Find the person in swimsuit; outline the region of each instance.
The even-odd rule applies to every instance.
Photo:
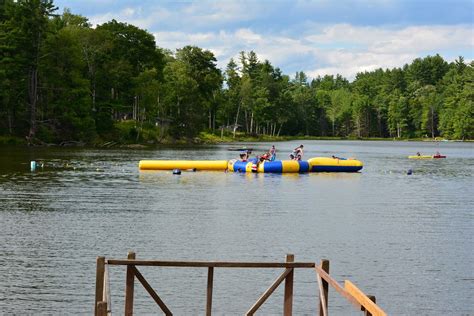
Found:
[[[301,145],[294,149],[294,150],[291,156],[290,154],[290,158],[293,155],[293,160],[302,160],[303,154],[303,150],[304,146],[302,145]]]
[[[270,156],[269,161],[274,161],[276,158],[276,149],[274,145],[272,145],[271,149],[269,151]]]

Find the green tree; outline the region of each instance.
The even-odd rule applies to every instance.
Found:
[[[223,80],[221,72],[217,67],[216,63],[217,61],[213,53],[195,46],[185,46],[184,48],[178,49],[176,55],[178,60],[186,64],[189,71],[189,76],[194,79],[198,86],[199,98],[199,103],[208,114],[208,128],[212,130],[215,125],[215,119],[217,111],[216,95],[221,88]]]
[[[473,81],[474,75],[474,62],[466,66],[461,58],[455,62],[454,67],[447,73],[443,79],[444,84],[443,99],[444,106],[440,110],[439,128],[441,131],[441,135],[448,138],[465,139],[470,139],[474,138],[474,87]]]
[[[48,33],[43,45],[45,53],[39,64],[39,78],[42,83],[40,88],[42,105],[38,110],[39,117],[38,128],[42,139],[57,142],[67,140],[92,140],[95,136],[95,128],[90,99],[89,81],[84,74],[85,64],[81,52],[80,40],[76,31],[80,26],[63,22],[63,17],[68,21],[74,20],[70,14],[66,12],[66,16],[56,17],[50,25],[56,29]]]
[[[111,49],[107,51],[106,59],[101,60],[101,69],[96,74],[96,81],[97,93],[104,101],[105,108],[109,108],[116,119],[123,117],[129,117],[131,113],[132,119],[137,119],[136,112],[136,104],[137,96],[132,93],[136,90],[132,84],[134,78],[138,76],[141,72],[147,69],[154,68],[158,70],[160,74],[163,68],[164,58],[160,50],[156,50],[156,44],[153,35],[144,30],[132,25],[113,20],[97,27],[96,31],[105,33],[110,44],[104,44],[108,46],[111,45]],[[89,56],[90,64],[94,65],[94,53],[99,53],[107,47],[93,46],[89,51]],[[97,44],[93,37],[89,43]],[[97,35],[103,38],[102,34]],[[103,109],[98,109],[98,111],[103,111]]]
[[[400,94],[397,90],[391,97],[389,102],[388,113],[388,123],[390,134],[391,136],[399,138],[402,137],[407,136],[408,118],[408,110],[409,112],[408,102],[407,98]]]
[[[39,98],[38,83],[38,68],[42,54],[44,41],[47,35],[49,18],[56,9],[51,0],[24,0],[15,2],[7,1],[3,9],[3,14],[6,18],[2,23],[2,37],[6,39],[7,47],[2,48],[3,59],[2,64],[9,63],[8,57],[14,57],[14,66],[18,72],[12,71],[8,74],[10,78],[26,82],[27,92],[27,102],[29,110],[29,127],[28,138],[33,139],[36,135],[37,123],[37,105]],[[5,83],[6,87],[13,82],[10,81]],[[15,75],[21,75],[21,80]],[[7,60],[6,61],[4,53],[6,53]],[[10,33],[8,36],[4,33]]]
[[[224,120],[229,126],[230,121],[233,117],[233,133],[234,139],[239,120],[239,116],[241,107],[241,100],[240,96],[241,82],[241,78],[239,74],[239,70],[237,65],[232,57],[226,67],[225,78],[227,85],[226,95],[228,100],[227,107],[223,107],[222,109]]]
[[[326,111],[325,111],[331,123],[332,129],[332,136],[337,136],[336,129],[336,122],[342,118],[343,113],[344,109],[350,107],[351,103],[351,94],[347,89],[342,88],[335,90],[331,91],[330,96],[330,102],[327,106]]]

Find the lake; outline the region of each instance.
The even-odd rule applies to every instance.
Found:
[[[474,306],[474,143],[447,142],[333,141],[307,141],[275,142],[278,158],[286,159],[291,150],[302,142],[305,146],[305,158],[325,156],[355,157],[365,163],[361,173],[263,174],[239,174],[219,172],[184,172],[178,176],[168,171],[138,172],[138,162],[142,159],[235,159],[239,152],[226,150],[239,144],[204,146],[159,147],[152,149],[33,148],[0,147],[0,238],[2,245],[0,256],[0,310],[5,314],[91,314],[94,307],[96,257],[125,258],[128,251],[134,250],[138,259],[250,261],[283,261],[287,253],[295,253],[295,260],[318,262],[325,257],[331,261],[331,275],[340,282],[348,278],[365,292],[376,296],[378,304],[390,315],[473,315]],[[142,267],[141,271],[175,315],[205,314],[207,269],[161,268]],[[213,311],[216,315],[245,313],[280,273],[280,270],[236,269],[215,269]],[[314,270],[296,269],[293,306],[295,315],[314,315],[317,311],[317,285]],[[125,268],[112,265],[110,272],[113,313],[123,314]],[[160,309],[137,282],[135,288],[135,314],[156,314]],[[330,288],[329,309],[332,315],[362,315]],[[261,314],[282,314],[283,289],[279,288],[261,308]],[[406,157],[417,152],[432,154],[438,150],[448,159],[412,160]],[[272,143],[241,144],[255,149],[253,154],[269,149]],[[34,172],[30,171],[30,160],[38,160],[40,167]]]

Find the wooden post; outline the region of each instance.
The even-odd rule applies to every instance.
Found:
[[[103,301],[104,278],[105,264],[105,257],[97,257],[96,262],[97,263],[96,268],[96,282],[95,303],[95,315],[97,316],[98,314],[98,303],[102,301]]]
[[[103,301],[101,301],[96,304],[97,314],[97,316],[107,316],[108,311],[107,310],[107,302]]]
[[[207,297],[206,312],[206,316],[211,316],[212,312],[212,304],[213,284],[213,280],[214,268],[209,266],[208,271],[207,291]]]
[[[372,302],[376,303],[376,297],[372,295],[367,295],[367,296]],[[363,307],[361,309],[366,312],[363,314],[366,316],[372,316],[372,314]]]
[[[294,269],[290,269],[293,270],[286,276],[285,281],[284,302],[284,316],[291,316],[292,314],[293,291],[293,289]],[[287,254],[286,257],[286,262],[294,262],[294,255],[292,254]]]
[[[325,298],[325,310],[327,310],[328,306],[328,295],[329,285],[327,281],[323,279],[322,280],[323,294]],[[323,259],[321,261],[321,269],[325,271],[325,272],[329,274],[329,260]],[[320,298],[319,307],[319,314],[320,316],[324,315],[323,310],[323,306]]]
[[[133,268],[131,268],[135,266],[127,266],[126,280],[125,295],[125,316],[131,316],[133,315],[133,311],[134,289],[134,275]],[[128,254],[127,259],[135,259],[135,256],[136,257],[134,252],[130,251]]]

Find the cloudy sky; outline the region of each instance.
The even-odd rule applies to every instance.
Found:
[[[273,65],[282,69],[283,73],[293,76],[296,71],[303,71],[310,77],[338,73],[352,80],[357,72],[379,68],[400,67],[416,58],[438,53],[449,62],[461,55],[469,61],[474,59],[474,0],[319,0],[251,0],[247,1],[227,0],[216,1],[204,0],[197,1],[123,0],[56,0],[55,4],[62,10],[68,7],[73,13],[86,16],[94,26],[114,19],[134,25],[153,33],[158,46],[172,50],[188,45],[193,45],[212,51],[218,60],[218,66],[224,69],[230,58],[237,56],[240,51],[255,50],[260,60],[268,59]]]

